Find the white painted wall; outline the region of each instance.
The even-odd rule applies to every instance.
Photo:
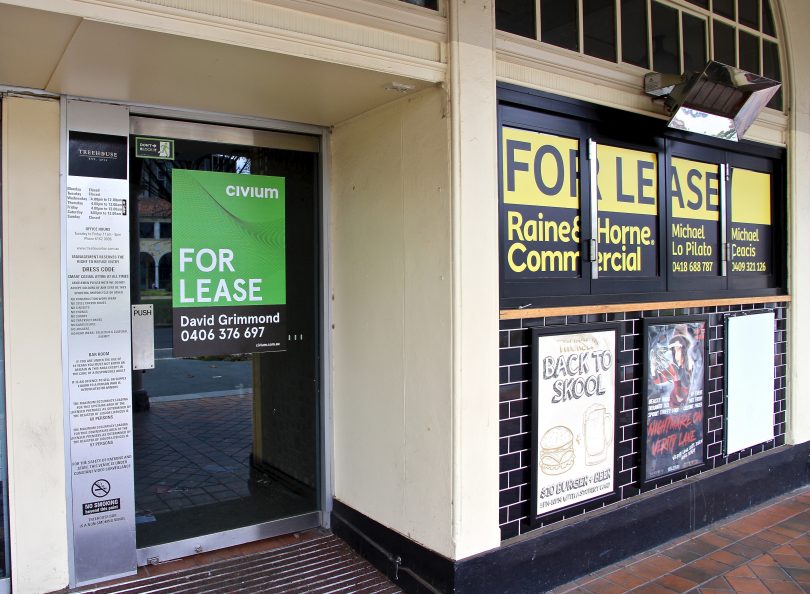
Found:
[[[3,290],[4,294],[6,398],[7,402],[11,538],[12,586],[16,594],[51,591],[65,587],[68,581],[67,523],[66,519],[61,341],[61,286],[59,173],[60,169],[60,110],[58,100],[10,97],[3,100],[2,131]]]
[[[498,546],[498,322],[497,145],[493,3],[485,0],[449,3],[451,72],[449,97],[437,90],[424,92],[336,127],[333,136],[333,211],[334,345],[335,492],[337,499],[385,525],[448,557],[460,559]]]
[[[788,65],[786,77],[790,82],[788,93],[790,108],[790,128],[788,142],[788,192],[790,247],[789,287],[793,301],[790,310],[790,348],[789,367],[788,442],[799,443],[810,440],[810,331],[810,261],[807,257],[810,251],[810,149],[810,39],[807,34],[810,29],[810,9],[806,0],[782,0],[781,16],[783,21],[788,51]]]
[[[452,302],[451,207],[449,169],[449,124],[445,116],[445,92],[432,88],[336,126],[332,136],[332,236],[334,292],[333,366],[335,498],[388,527],[444,555],[453,556],[453,546],[450,538],[452,478]]]
[[[494,2],[490,0],[451,0],[449,4],[450,34],[450,80],[452,123],[453,231],[454,287],[453,318],[454,437],[453,536],[455,558],[462,558],[499,546],[498,512],[499,430],[498,400],[499,326],[497,127]]]

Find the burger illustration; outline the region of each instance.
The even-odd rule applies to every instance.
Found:
[[[555,426],[546,431],[540,441],[539,463],[540,469],[545,475],[559,475],[569,470],[574,465],[575,457],[573,446],[574,439],[571,430],[563,426]]]

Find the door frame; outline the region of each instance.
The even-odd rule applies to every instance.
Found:
[[[62,96],[62,169],[66,171],[66,122],[65,107],[68,101],[83,101],[91,103],[122,106],[127,109],[129,118],[140,116],[168,120],[252,129],[270,132],[305,134],[316,138],[319,143],[320,164],[317,171],[319,196],[320,236],[319,280],[320,304],[317,323],[320,327],[319,364],[320,380],[319,384],[318,435],[317,453],[319,457],[318,479],[320,491],[317,511],[188,539],[136,549],[137,565],[141,566],[210,551],[315,527],[330,528],[334,483],[332,412],[331,340],[332,304],[330,209],[330,172],[329,131],[326,127],[265,118],[204,111],[189,110],[71,96]],[[70,584],[75,587],[73,540],[69,538]],[[66,478],[71,475],[70,432],[66,430]],[[72,509],[73,501],[69,479],[66,483],[67,510]],[[72,524],[72,514],[68,513],[67,523],[69,530]],[[63,327],[63,343],[67,338],[67,329]],[[69,397],[66,385],[65,398]]]

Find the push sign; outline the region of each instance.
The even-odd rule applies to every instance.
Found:
[[[132,354],[133,370],[137,370],[154,369],[155,365],[154,360],[154,341],[153,304],[136,304],[132,306]]]

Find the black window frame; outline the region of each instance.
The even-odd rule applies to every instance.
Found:
[[[785,149],[744,140],[736,143],[669,129],[663,119],[618,110],[507,83],[498,83],[498,167],[500,308],[506,309],[727,298],[776,296],[787,294],[787,248],[788,242]],[[582,277],[577,279],[553,279],[507,281],[504,277],[505,258],[502,147],[501,131],[504,125],[540,132],[579,138],[580,151],[579,155],[581,236],[580,252]],[[730,263],[727,276],[715,278],[685,277],[672,274],[669,253],[671,241],[670,160],[672,156],[710,163],[725,164],[729,170],[737,167],[771,174],[771,270],[768,275],[732,273]],[[590,227],[590,186],[587,144],[589,138],[598,143],[648,152],[656,152],[658,156],[659,276],[654,279],[592,279],[587,240],[595,236]],[[731,228],[731,189],[724,218],[728,235]]]

